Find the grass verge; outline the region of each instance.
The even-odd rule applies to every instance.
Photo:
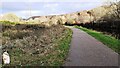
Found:
[[[65,60],[67,57],[69,50],[71,40],[72,36],[72,30],[70,29],[66,29],[65,32],[67,33],[63,33],[65,34],[60,37],[62,38],[58,38],[60,39],[56,41],[57,46],[55,48],[53,52],[47,56],[47,57],[49,64],[47,65],[52,66],[59,66],[63,65]],[[50,60],[51,62],[49,62]],[[53,61],[51,61],[51,60],[52,60]]]
[[[75,27],[80,29],[86,32],[90,35],[94,37],[98,40],[102,42],[102,43],[106,45],[113,50],[119,54],[120,54],[120,40],[116,39],[113,37],[109,35],[106,35],[101,32],[98,32],[94,30],[89,29],[79,26],[75,26]]]
[[[57,62],[60,62],[61,66],[63,64],[65,59],[67,58],[67,54],[68,54],[71,40],[72,36],[72,30],[71,29],[67,29],[66,35],[65,33],[63,37],[58,44],[60,45],[58,46],[57,50],[62,51],[57,55],[58,57],[58,59],[62,60]],[[57,61],[57,60],[56,59],[56,61]],[[62,62],[61,63],[61,61],[62,61]]]

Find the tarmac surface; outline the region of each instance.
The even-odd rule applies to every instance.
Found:
[[[70,28],[73,30],[73,34],[72,38],[69,52],[68,57],[66,60],[65,64],[62,66],[118,66],[118,53],[114,52],[113,50],[109,48],[105,45],[91,36],[85,32],[79,29],[75,28]]]

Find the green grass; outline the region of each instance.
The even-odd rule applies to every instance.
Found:
[[[92,36],[103,43],[104,44],[108,46],[110,48],[116,52],[120,54],[120,40],[117,39],[109,35],[104,34],[101,32],[100,32],[93,30],[81,27],[82,26],[75,26],[75,27],[80,29],[86,32],[90,35]]]
[[[70,47],[71,38],[72,38],[72,30],[68,29],[65,36],[61,39],[61,41],[59,42],[59,45],[57,49],[60,51],[63,51],[59,53],[59,55],[57,55],[58,56],[58,59],[61,59],[62,62],[60,62],[58,61],[61,65],[63,64],[65,58],[66,60],[67,54],[68,54],[69,48]],[[57,60],[56,61],[57,61]]]
[[[0,64],[0,68],[2,67],[2,64]]]
[[[72,36],[72,30],[70,29],[66,29],[66,33],[63,34],[65,35],[62,35],[60,39],[56,41],[57,47],[56,46],[54,52],[48,55],[45,59],[45,60],[48,59],[52,59],[52,61],[47,65],[52,66],[60,66],[64,64],[65,60],[67,57],[69,50],[71,40]]]
[[[18,24],[16,22],[4,21],[0,21],[0,24],[6,24],[13,25]]]

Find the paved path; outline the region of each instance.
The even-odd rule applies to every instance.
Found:
[[[118,66],[118,54],[109,48],[108,47],[97,40],[83,31],[79,29],[75,28],[71,28],[73,31],[73,37],[71,43],[69,54],[67,59],[64,65],[65,66]]]

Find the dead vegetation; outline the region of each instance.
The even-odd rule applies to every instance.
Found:
[[[26,25],[20,24],[22,25],[17,25],[13,26],[9,25],[3,25],[2,40],[2,50],[4,51],[8,51],[8,52],[10,55],[11,59],[11,63],[8,65],[57,65],[55,64],[60,65],[57,63],[63,63],[63,61],[65,57],[64,55],[66,55],[67,51],[65,52],[65,50],[59,50],[59,48],[58,48],[61,43],[60,43],[62,39],[67,40],[67,37],[69,40],[71,36],[71,30],[61,25],[58,25],[47,28],[40,27],[39,25]],[[59,54],[59,52],[64,52],[63,57],[59,59],[58,57],[57,59],[57,56],[60,57],[56,54]],[[69,46],[70,45],[66,45],[66,48],[69,48]],[[69,44],[70,40],[69,41],[65,43]],[[57,62],[53,60],[55,60],[60,60]],[[64,39],[65,37],[66,39]]]

